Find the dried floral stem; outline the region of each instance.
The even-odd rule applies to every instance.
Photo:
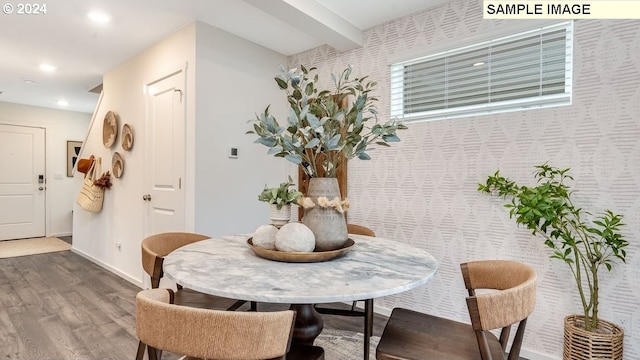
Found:
[[[349,208],[350,204],[348,199],[341,200],[339,197],[335,197],[332,201],[325,197],[317,197],[317,205],[323,208],[333,208],[339,212],[343,213]],[[302,206],[303,208],[308,209],[315,207],[315,203],[309,197],[305,197],[298,200],[298,205]]]
[[[94,180],[93,184],[100,187],[108,189],[112,186],[112,184],[110,180],[110,172],[108,171],[104,173],[103,173],[101,177],[95,180]]]

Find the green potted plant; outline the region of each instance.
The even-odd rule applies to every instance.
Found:
[[[340,195],[336,175],[341,163],[355,157],[366,160],[370,159],[368,152],[374,144],[387,147],[390,142],[400,141],[395,131],[407,128],[394,118],[381,124],[378,120],[377,111],[374,105],[378,99],[371,94],[377,84],[366,77],[351,78],[352,67],[348,67],[339,75],[331,74],[335,88],[333,90],[319,89],[317,85],[319,77],[314,68],[308,69],[302,65],[299,69],[286,70],[280,65],[280,72],[275,78],[278,87],[286,93],[289,109],[286,122],[281,124],[269,111],[269,106],[253,120],[253,129],[246,133],[257,135],[256,142],[269,148],[268,153],[277,157],[282,157],[299,166],[310,178],[308,196],[311,200],[306,207],[302,221],[311,228],[315,236],[318,250],[330,250],[338,248],[347,241],[346,221],[343,213],[327,204],[340,204]],[[318,197],[325,197],[332,201],[318,203]]]
[[[299,199],[304,195],[300,192],[291,188],[294,184],[292,179],[289,175],[287,182],[280,183],[279,187],[268,188],[265,184],[265,187],[258,197],[259,202],[260,201],[266,202],[271,205],[271,213],[270,217],[273,225],[280,226],[285,224],[290,220],[291,208],[291,204],[296,204]]]
[[[626,262],[626,248],[628,243],[620,232],[623,216],[606,209],[601,215],[588,219],[592,214],[575,204],[572,198],[573,192],[567,183],[573,179],[568,169],[555,168],[546,163],[536,166],[534,177],[538,183],[534,186],[520,185],[500,175],[499,171],[488,177],[485,183],[478,186],[479,191],[511,199],[505,206],[509,211],[510,217],[515,219],[517,223],[526,227],[535,235],[542,237],[545,245],[553,250],[551,257],[567,264],[575,281],[583,309],[583,313],[579,315],[572,315],[565,317],[565,330],[564,359],[589,359],[593,358],[622,359],[623,332],[620,327],[599,318],[599,271],[603,266],[610,272],[617,261]]]

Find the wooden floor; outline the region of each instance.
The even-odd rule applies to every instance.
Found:
[[[135,333],[135,294],[141,289],[68,250],[60,252],[5,259],[0,259],[0,359],[18,359],[22,360],[39,359],[134,359],[137,346],[137,339]],[[352,318],[324,315],[325,327],[356,331],[362,331],[362,317]],[[387,319],[377,314],[374,323],[374,335],[380,335]],[[258,308],[267,310],[285,307],[281,305],[259,303]],[[175,358],[170,353],[162,359]]]

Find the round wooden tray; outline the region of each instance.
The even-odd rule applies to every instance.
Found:
[[[342,248],[334,250],[317,252],[289,252],[270,250],[253,245],[251,237],[246,241],[253,252],[258,256],[266,259],[283,262],[301,263],[318,262],[331,260],[342,256],[349,252],[355,243],[352,239],[348,239]]]

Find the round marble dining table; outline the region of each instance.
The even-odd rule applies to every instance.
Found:
[[[407,244],[382,238],[349,234],[355,244],[344,256],[327,261],[310,263],[296,263],[280,262],[261,258],[254,253],[247,242],[251,234],[208,239],[187,245],[171,252],[164,260],[163,267],[165,276],[186,288],[217,296],[250,301],[292,304],[292,308],[298,311],[294,333],[294,341],[311,344],[322,329],[322,319],[314,309],[314,304],[351,301],[378,298],[403,292],[427,283],[436,273],[438,266],[436,259],[426,251]]]

